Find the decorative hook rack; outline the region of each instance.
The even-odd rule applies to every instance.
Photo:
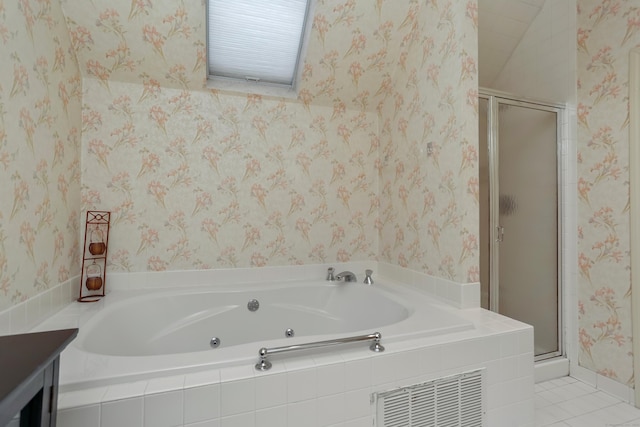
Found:
[[[95,302],[105,295],[106,275],[108,244],[108,240],[110,225],[110,212],[106,211],[87,211],[86,218],[84,239],[82,269],[82,274],[78,302]]]

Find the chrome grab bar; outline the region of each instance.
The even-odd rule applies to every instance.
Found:
[[[379,331],[371,334],[315,342],[306,343],[288,346],[269,348],[264,347],[259,350],[260,361],[255,366],[256,370],[264,371],[269,370],[273,365],[266,359],[270,355],[292,351],[303,350],[349,343],[364,341],[374,341],[369,348],[371,351],[378,352],[384,351],[384,347],[379,343],[382,337]]]

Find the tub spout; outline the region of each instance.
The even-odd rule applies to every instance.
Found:
[[[355,274],[349,271],[343,271],[335,276],[335,279],[339,281],[343,280],[346,282],[356,282],[357,280]]]

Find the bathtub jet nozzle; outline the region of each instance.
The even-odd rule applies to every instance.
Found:
[[[258,310],[260,306],[259,301],[255,299],[251,299],[247,304],[247,307],[250,312],[254,312]]]

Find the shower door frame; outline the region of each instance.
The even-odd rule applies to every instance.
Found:
[[[558,350],[533,357],[536,362],[562,356],[564,355],[563,312],[563,283],[562,279],[563,261],[563,221],[564,215],[562,203],[564,199],[563,189],[562,152],[562,128],[566,106],[562,104],[532,99],[513,95],[509,93],[483,88],[479,88],[478,98],[487,100],[487,139],[489,178],[489,241],[490,252],[489,263],[489,309],[499,314],[499,247],[500,229],[499,206],[499,131],[498,127],[499,105],[504,104],[556,113],[556,168],[557,194],[556,199],[557,217],[557,269],[556,273],[557,293],[557,326]]]

